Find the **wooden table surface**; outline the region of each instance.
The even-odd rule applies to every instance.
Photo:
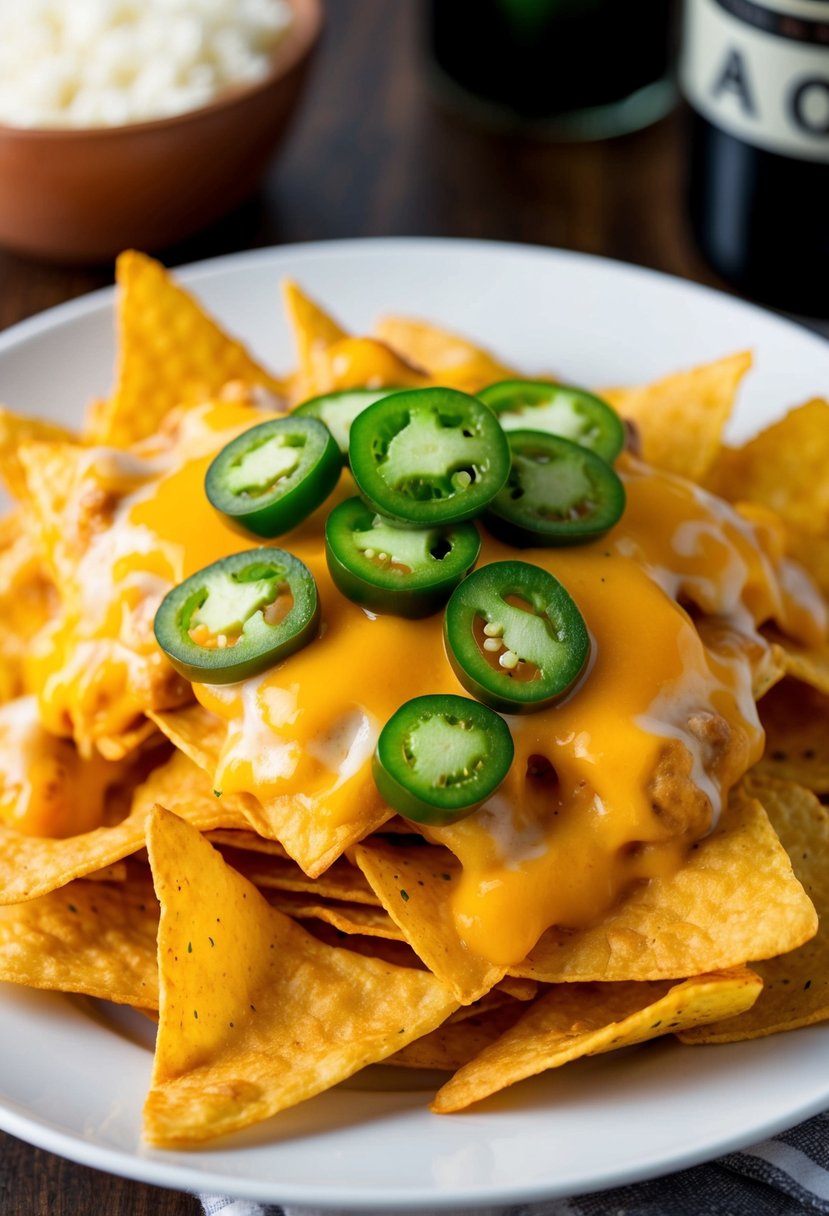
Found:
[[[327,27],[305,103],[283,152],[258,196],[227,220],[162,256],[171,265],[265,245],[332,238],[396,235],[460,236],[535,243],[606,255],[721,286],[692,248],[683,212],[684,135],[681,115],[675,115],[643,132],[612,141],[578,145],[540,143],[487,133],[435,107],[423,71],[420,0],[337,0],[329,4]],[[0,1211],[5,1216],[109,1216],[189,1216],[202,1210],[196,1198],[117,1179],[68,1162],[0,1133]],[[0,329],[52,305],[112,282],[112,267],[53,267],[0,251]]]

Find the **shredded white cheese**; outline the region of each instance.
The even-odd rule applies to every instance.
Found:
[[[230,86],[255,82],[268,74],[277,45],[292,23],[292,9],[287,0],[23,0],[0,0],[0,123],[18,127],[90,127],[113,126],[166,117],[199,108]]]

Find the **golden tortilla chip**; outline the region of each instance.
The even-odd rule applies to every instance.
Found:
[[[115,389],[106,405],[97,405],[90,420],[92,442],[125,448],[154,433],[173,409],[195,404],[218,393],[228,381],[241,381],[281,393],[283,385],[254,360],[242,343],[226,335],[187,291],[177,285],[160,263],[133,250],[119,256],[116,267],[119,350]]]
[[[455,1022],[455,1015],[428,1034],[414,1041],[382,1063],[415,1069],[432,1069],[453,1072],[476,1057],[515,1024],[522,1011],[520,1003],[513,1004],[480,1013],[474,1012],[467,1018]]]
[[[759,707],[761,719],[766,732],[765,753],[752,772],[794,781],[819,794],[829,794],[829,697],[796,680],[786,679],[764,698]]]
[[[641,436],[643,458],[650,464],[696,481],[703,479],[720,452],[722,431],[731,412],[740,382],[753,363],[750,352],[742,352],[637,388],[603,390],[602,395],[624,417],[635,423]]]
[[[453,991],[461,1004],[467,1005],[479,999],[505,976],[506,967],[496,965],[469,950],[459,935],[451,910],[451,895],[460,874],[460,864],[447,850],[429,847],[405,849],[373,842],[354,849],[354,858],[385,909],[430,971]]]
[[[790,525],[787,530],[787,552],[808,571],[821,591],[825,599],[829,600],[829,535],[819,535],[803,531]]]
[[[107,820],[111,792],[116,796],[122,787],[130,788],[130,763],[111,763],[96,755],[86,759],[80,756],[72,740],[54,736],[41,726],[34,695],[15,699],[0,707],[0,823],[28,836],[63,838],[87,832],[102,825]]]
[[[459,1071],[439,1091],[430,1109],[443,1114],[461,1110],[523,1079],[560,1066],[572,1060],[637,1044],[671,1032],[742,1012],[754,1003],[763,985],[758,976],[743,968],[728,972],[698,976],[675,985],[665,983],[566,984],[558,986],[534,1002],[516,1024]]]
[[[223,845],[218,845],[219,850],[227,863],[259,888],[313,894],[322,899],[332,899],[377,907],[379,901],[361,872],[344,859],[337,859],[326,871],[315,878],[309,878],[292,859],[246,853]]]
[[[523,962],[509,972],[547,982],[647,980],[681,977],[726,969],[791,950],[813,937],[818,923],[812,904],[799,882],[762,806],[741,788],[736,789],[716,831],[693,847],[684,866],[670,877],[653,879],[638,887],[595,927],[579,931],[548,930]]]
[[[312,894],[263,888],[262,892],[271,906],[295,920],[321,920],[346,935],[364,935],[398,942],[403,940],[402,933],[383,909],[379,907],[342,901],[315,899]]]
[[[226,723],[196,703],[171,711],[151,711],[148,716],[175,747],[207,774],[213,775],[227,732]]]
[[[28,902],[0,908],[0,980],[38,988],[77,993],[130,1005],[157,1007],[158,997],[156,946],[158,905],[148,876],[134,873],[124,882],[114,886],[80,880]]]
[[[829,401],[814,399],[790,412],[738,449],[723,448],[707,479],[708,487],[730,501],[746,500],[769,507],[786,522],[807,535],[826,536],[829,531],[829,478],[825,475],[829,464]]]
[[[427,370],[435,381],[473,394],[486,386],[502,380],[514,378],[517,374],[514,369],[496,359],[491,353],[457,334],[430,323],[399,316],[387,316],[380,319],[375,327],[374,334],[410,362]]]
[[[763,981],[763,991],[754,1007],[732,1021],[718,1022],[681,1033],[680,1038],[689,1043],[729,1042],[759,1037],[829,1020],[829,871],[826,860],[829,850],[829,812],[810,791],[791,783],[767,777],[751,778],[750,787],[766,808],[772,822],[791,858],[795,873],[814,902],[820,921],[818,932],[810,941],[789,953],[756,965],[756,969]]]
[[[0,552],[0,694],[0,703],[20,696],[26,691],[25,663],[32,641],[57,610],[57,592],[52,578],[39,548],[17,515],[5,517],[17,525],[4,536]]]
[[[248,794],[234,795],[243,803],[249,826],[264,837],[278,840],[286,851],[309,877],[316,878],[332,865],[348,848],[381,826],[391,815],[371,779],[366,776],[363,794],[353,796],[348,817],[330,813],[325,804],[291,796],[275,797],[261,801]],[[167,737],[215,779],[227,730],[226,724],[199,705],[164,713],[153,713],[149,715]]]
[[[282,293],[285,310],[293,332],[297,353],[299,375],[308,379],[313,378],[315,356],[349,335],[345,330],[292,280],[283,280]]]
[[[12,904],[45,894],[133,854],[145,844],[145,819],[157,801],[168,802],[175,806],[177,812],[200,828],[236,826],[245,822],[230,801],[222,802],[214,797],[203,775],[184,755],[177,753],[157,770],[136,790],[130,815],[113,827],[103,826],[91,831],[61,839],[28,836],[12,828],[0,825],[0,904]]]
[[[78,438],[65,428],[44,420],[18,415],[0,405],[0,478],[11,496],[21,502],[26,502],[28,487],[27,479],[19,458],[19,450],[22,445],[32,441],[56,442],[69,444],[79,442]]]
[[[109,522],[104,513],[106,484],[106,468],[101,461],[101,492],[95,495],[90,485],[84,493],[91,462],[96,461],[96,453],[74,443],[37,441],[32,440],[19,445],[17,456],[21,475],[25,480],[25,497],[30,513],[30,525],[38,540],[41,552],[62,591],[66,581],[71,582],[79,560],[87,549],[91,536]]]
[[[381,1060],[441,1023],[457,1005],[445,988],[428,973],[400,968],[324,945],[271,907],[248,882],[227,866],[200,834],[168,812],[157,810],[148,824],[148,848],[161,910],[159,937],[160,1017],[151,1088],[145,1107],[145,1134],[152,1143],[171,1146],[191,1144],[250,1125],[329,1088],[368,1064]]]
[[[780,643],[783,654],[783,661],[787,674],[825,695],[829,697],[829,644],[817,650],[808,650],[787,640]]]
[[[256,853],[262,853],[278,857],[288,857],[280,842],[264,838],[249,830],[235,830],[217,829],[204,834],[210,843],[219,846],[227,846],[234,849]]]

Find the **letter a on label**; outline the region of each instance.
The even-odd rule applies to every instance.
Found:
[[[744,114],[753,116],[757,113],[752,89],[749,82],[748,74],[742,54],[737,49],[731,49],[728,53],[722,68],[715,80],[712,95],[715,99],[727,92],[735,94],[739,99]]]

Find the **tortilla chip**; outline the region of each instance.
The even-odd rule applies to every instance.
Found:
[[[829,535],[816,535],[799,529],[790,525],[787,530],[787,549],[790,555],[808,571],[821,591],[825,599],[829,600]]]
[[[829,812],[810,791],[792,783],[768,777],[751,778],[750,788],[762,802],[791,859],[795,873],[814,902],[820,919],[820,928],[813,939],[792,952],[755,965],[765,985],[755,1007],[732,1021],[718,1022],[680,1035],[683,1041],[691,1043],[720,1043],[760,1037],[829,1020],[829,872],[825,861],[829,852]]]
[[[580,1058],[638,1044],[682,1028],[741,1013],[755,1002],[763,983],[749,970],[743,969],[694,977],[678,984],[662,983],[571,984],[558,986],[537,1000],[504,1035],[464,1067],[440,1089],[430,1108],[437,1113],[451,1113],[465,1108],[521,1080]]]
[[[751,352],[742,352],[637,388],[603,390],[601,394],[623,417],[634,422],[640,433],[644,460],[657,467],[697,481],[702,480],[720,453],[722,431],[731,412],[740,382],[752,363]]]
[[[391,815],[370,777],[366,777],[364,795],[352,797],[350,817],[340,814],[330,814],[326,805],[290,796],[276,797],[261,801],[248,794],[234,795],[243,802],[249,827],[264,837],[278,840],[286,851],[309,877],[317,878],[351,846],[381,826]],[[226,735],[226,724],[199,705],[164,713],[151,713],[151,718],[168,738],[206,771],[214,781]]]
[[[114,392],[105,406],[98,405],[90,418],[92,442],[125,448],[154,433],[174,408],[195,404],[218,393],[227,381],[241,381],[281,393],[282,385],[252,358],[242,343],[226,335],[189,293],[175,283],[160,263],[133,250],[121,254],[117,261],[119,355]]]
[[[12,828],[0,825],[0,904],[12,904],[46,894],[90,873],[134,854],[145,843],[145,820],[157,800],[172,803],[179,813],[200,828],[237,826],[241,817],[231,801],[222,802],[214,797],[203,775],[185,756],[177,753],[136,789],[130,814],[114,827],[103,826],[85,833],[61,839],[28,836]]]
[[[159,909],[147,874],[133,873],[128,880],[115,886],[81,880],[28,902],[0,908],[0,980],[46,989],[83,994],[120,1003],[150,1007],[158,1006],[156,943]]]
[[[768,427],[740,448],[723,448],[707,479],[708,488],[731,501],[748,500],[769,507],[786,522],[805,534],[826,536],[829,531],[829,478],[825,475],[829,464],[829,401],[814,399],[788,413],[784,418]]]
[[[57,591],[43,556],[28,531],[23,530],[22,522],[17,515],[5,517],[20,523],[4,539],[0,552],[0,696],[1,703],[23,695],[25,689],[25,660],[34,637],[53,615],[57,607]]]
[[[822,694],[829,697],[829,645],[824,645],[820,650],[809,650],[786,640],[781,645],[785,669],[788,674]]]
[[[324,872],[315,878],[309,878],[292,859],[246,853],[220,844],[219,849],[226,862],[259,888],[313,894],[322,899],[333,899],[377,907],[379,901],[361,872],[344,859],[338,859]]]
[[[505,976],[506,967],[496,965],[470,951],[459,935],[451,910],[451,895],[460,874],[460,865],[448,851],[438,848],[403,849],[372,842],[354,849],[354,858],[382,904],[414,950],[433,974],[452,990],[461,1004],[469,1004],[479,999]]]
[[[81,489],[95,454],[75,443],[36,441],[21,443],[17,452],[20,473],[25,482],[24,496],[31,514],[30,525],[37,538],[41,552],[60,588],[66,578],[70,581],[94,531],[105,522],[100,513],[102,502],[101,495],[82,494]],[[73,511],[70,526],[69,503],[77,504],[77,510]]]
[[[430,323],[399,316],[388,316],[380,319],[374,329],[374,334],[411,363],[427,370],[435,381],[474,394],[487,385],[517,376],[515,370],[499,361],[488,351],[452,332]]]
[[[795,680],[785,679],[759,705],[761,720],[766,731],[765,753],[752,772],[797,782],[818,794],[829,794],[829,697]]]
[[[226,738],[227,728],[224,722],[197,703],[174,710],[150,712],[148,716],[177,749],[182,752],[197,766],[212,777],[215,772],[217,761]]]
[[[313,898],[312,894],[261,888],[271,906],[295,920],[321,920],[346,935],[364,935],[398,942],[403,940],[401,932],[383,909],[369,905]]]
[[[719,971],[791,950],[813,937],[818,925],[814,907],[798,881],[762,806],[741,788],[736,789],[716,831],[693,847],[684,866],[669,878],[655,878],[635,889],[595,927],[579,931],[548,930],[523,962],[509,972],[547,982],[650,980],[681,978],[710,971]]]
[[[277,841],[264,838],[249,830],[238,830],[216,829],[204,834],[211,844],[219,846],[226,846],[235,849],[285,858],[287,854],[281,844]]]
[[[455,1015],[430,1033],[414,1041],[382,1063],[415,1069],[433,1069],[453,1072],[479,1055],[484,1049],[492,1044],[516,1022],[522,1011],[520,1004],[514,1003],[487,1012],[477,1013],[459,1021],[453,1021]]]
[[[191,1144],[250,1125],[317,1094],[435,1028],[457,1005],[445,988],[428,973],[400,968],[323,945],[274,909],[189,826],[166,811],[157,810],[149,821],[148,846],[161,912],[159,935],[160,1017],[151,1088],[145,1107],[145,1134],[152,1143],[171,1146]]]
[[[0,478],[11,496],[21,502],[26,502],[28,487],[27,479],[19,458],[19,450],[22,445],[31,441],[39,441],[65,443],[78,443],[78,438],[65,428],[43,420],[19,415],[0,405]]]
[[[314,360],[316,355],[348,336],[345,330],[292,280],[284,280],[282,284],[282,296],[287,317],[293,331],[300,375],[309,378],[313,378]]]

